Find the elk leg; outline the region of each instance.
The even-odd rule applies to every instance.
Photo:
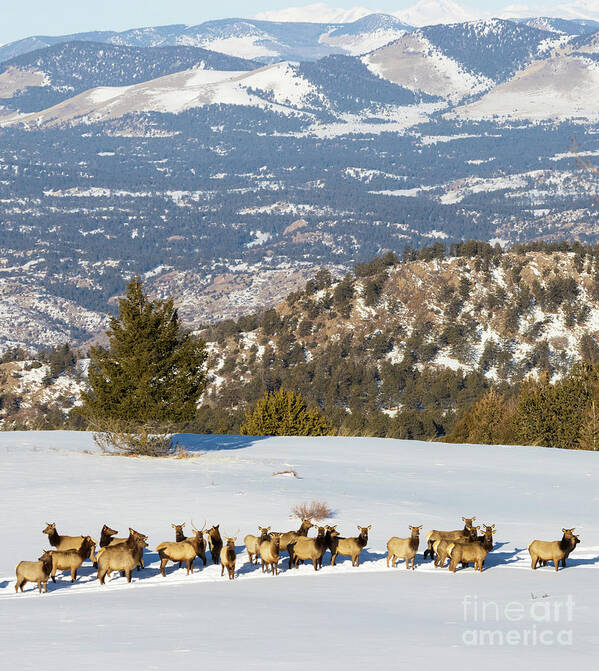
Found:
[[[224,574],[224,565],[225,564],[221,565],[221,578]]]
[[[129,569],[125,571],[127,579],[127,582],[130,583],[132,578],[132,571]]]
[[[554,559],[555,571],[557,572],[559,568],[560,559]]]
[[[72,569],[71,572],[71,581],[74,582],[75,582],[77,575],[77,569]]]

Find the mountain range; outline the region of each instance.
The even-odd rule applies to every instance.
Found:
[[[322,265],[341,275],[353,263],[389,250],[476,238],[506,244],[539,238],[575,238],[594,243],[599,238],[593,174],[580,171],[570,149],[575,136],[581,155],[592,161],[599,155],[599,26],[586,21],[540,18],[517,20],[489,19],[413,28],[387,15],[369,15],[349,23],[316,24],[230,19],[193,27],[179,26],[23,40],[0,48],[0,292],[5,310],[0,313],[0,347],[94,339],[128,277],[140,273],[158,295],[175,295],[186,323],[192,327],[272,305]]]

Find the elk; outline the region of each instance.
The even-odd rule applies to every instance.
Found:
[[[280,552],[280,534],[274,532],[268,537],[261,540],[259,545],[258,552],[261,559],[262,568],[262,572],[272,570],[273,576],[278,575],[278,564]]]
[[[297,568],[300,561],[311,560],[315,571],[322,567],[322,558],[327,548],[327,541],[325,533],[325,527],[318,527],[316,538],[299,537],[290,544],[290,557],[293,556],[293,565]]]
[[[209,529],[204,532],[208,537],[208,543],[211,554],[211,557],[214,564],[218,564],[220,559],[221,551],[223,547],[223,542],[220,533],[219,529],[219,525],[215,525]]]
[[[352,566],[359,566],[359,559],[361,551],[368,544],[368,532],[372,525],[366,527],[356,526],[360,532],[357,537],[344,538],[337,536],[332,536],[331,561],[332,566],[336,565],[336,557],[339,555],[352,557]]]
[[[553,561],[556,573],[558,571],[560,562],[565,566],[565,561],[569,555],[574,549],[580,540],[574,533],[574,528],[568,529],[562,528],[563,536],[561,540],[551,541],[546,541],[534,540],[529,544],[528,549],[531,559],[531,566],[533,570],[536,569],[539,561],[549,562]]]
[[[302,519],[299,529],[296,531],[291,531],[280,533],[280,552],[287,551],[289,554],[289,568],[291,568],[293,563],[291,552],[289,552],[289,547],[291,543],[299,537],[307,536],[310,529],[315,526],[309,519]]]
[[[84,560],[90,556],[90,550],[95,547],[95,541],[90,536],[85,536],[78,550],[59,550],[51,551],[52,561],[51,579],[54,584],[56,582],[55,577],[57,571],[69,570],[71,574],[71,582],[75,581],[77,577],[77,572]]]
[[[408,525],[412,535],[408,538],[392,537],[387,543],[387,548],[388,552],[387,559],[387,566],[388,568],[390,559],[394,569],[399,559],[405,559],[406,565],[406,569],[409,569],[410,561],[412,570],[415,568],[415,556],[419,547],[419,532],[423,525],[417,526]]]
[[[224,574],[225,567],[227,570],[229,579],[233,580],[235,576],[235,569],[236,557],[235,544],[237,537],[225,537],[225,543],[223,547],[222,546],[220,552],[221,574],[221,578]]]
[[[463,536],[454,540],[441,539],[433,541],[433,556],[435,557],[434,562],[435,567],[444,566],[446,559],[449,559],[448,549],[451,544],[458,544],[477,541],[479,539],[478,534],[479,526],[474,527],[470,527],[467,536]]]
[[[100,537],[99,546],[101,547],[105,547],[109,545],[118,531],[111,529],[108,525],[104,524],[102,528]]]
[[[260,534],[259,536],[249,534],[244,537],[244,542],[250,563],[258,564],[258,557],[261,555],[259,550],[261,542],[270,539],[269,532],[272,527],[264,527],[258,526]]]
[[[193,544],[196,551],[196,556],[202,560],[204,568],[207,564],[206,553],[206,543],[204,538],[206,519],[204,522],[202,530],[197,529],[194,524],[192,519],[191,525],[195,535],[194,537],[188,537],[187,540]]]
[[[100,550],[97,557],[98,565],[98,577],[100,584],[105,585],[105,576],[113,571],[120,571],[124,572],[127,578],[127,582],[131,583],[131,574],[134,568],[139,565],[144,547],[147,547],[147,536],[129,528],[129,536],[125,542],[107,546]]]
[[[192,543],[187,540],[182,541],[168,542],[164,542],[158,545],[156,549],[161,560],[160,567],[161,576],[166,577],[165,568],[169,561],[177,562],[181,565],[183,562],[186,564],[187,574],[193,573],[193,562],[196,556],[196,549]]]
[[[474,542],[458,543],[450,543],[447,552],[450,558],[449,571],[456,573],[457,564],[461,562],[462,564],[467,566],[470,563],[474,562],[474,569],[482,572],[484,561],[487,555],[488,551],[484,548],[482,543],[475,541]]]
[[[42,555],[38,561],[21,561],[16,567],[16,578],[15,593],[20,589],[22,593],[24,585],[28,582],[35,582],[38,586],[39,593],[42,593],[42,585],[44,586],[44,590],[47,594],[47,585],[50,575],[52,567],[52,558],[51,551],[44,550]]]
[[[427,542],[427,549],[425,549],[423,557],[425,560],[429,554],[433,560],[434,558],[433,543],[437,540],[441,540],[443,539],[453,541],[469,535],[469,529],[471,528],[476,517],[469,518],[461,517],[464,522],[464,527],[462,530],[448,531],[431,530],[426,536]]]
[[[561,563],[562,567],[566,567],[566,560],[570,553],[574,550],[576,546],[580,541],[580,537],[574,534],[573,536],[574,538],[574,546],[566,555],[561,561]],[[545,560],[539,560],[539,565],[544,566],[546,566],[548,562]]]
[[[43,533],[48,535],[50,544],[60,551],[69,550],[78,550],[85,536],[63,536],[58,534],[55,523],[46,523],[46,527],[43,531]],[[88,558],[93,562],[95,562],[95,555],[94,550],[96,542],[94,540],[94,545],[90,550],[90,554]]]

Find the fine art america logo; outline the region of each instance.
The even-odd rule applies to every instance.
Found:
[[[466,595],[463,600],[463,619],[467,628],[462,631],[462,643],[467,646],[569,646],[573,644],[573,633],[572,626],[574,615],[574,601],[571,595],[559,600],[554,600],[545,595],[536,597],[531,593],[531,599],[525,602],[515,601],[500,603],[493,601],[486,601],[472,595]]]

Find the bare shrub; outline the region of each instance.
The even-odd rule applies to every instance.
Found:
[[[282,475],[289,476],[296,478],[298,478],[299,477],[297,471],[292,469],[288,469],[288,470],[279,471],[277,472],[273,472],[273,477]]]
[[[174,433],[171,426],[163,424],[144,423],[140,424],[115,420],[100,420],[92,423],[93,433],[93,439],[103,453],[108,454],[127,456],[143,456],[162,457],[170,455],[179,446],[173,442]]]
[[[334,513],[327,503],[323,501],[315,501],[315,500],[309,503],[305,502],[294,506],[291,511],[292,514],[300,519],[309,519],[318,521],[333,517]]]

